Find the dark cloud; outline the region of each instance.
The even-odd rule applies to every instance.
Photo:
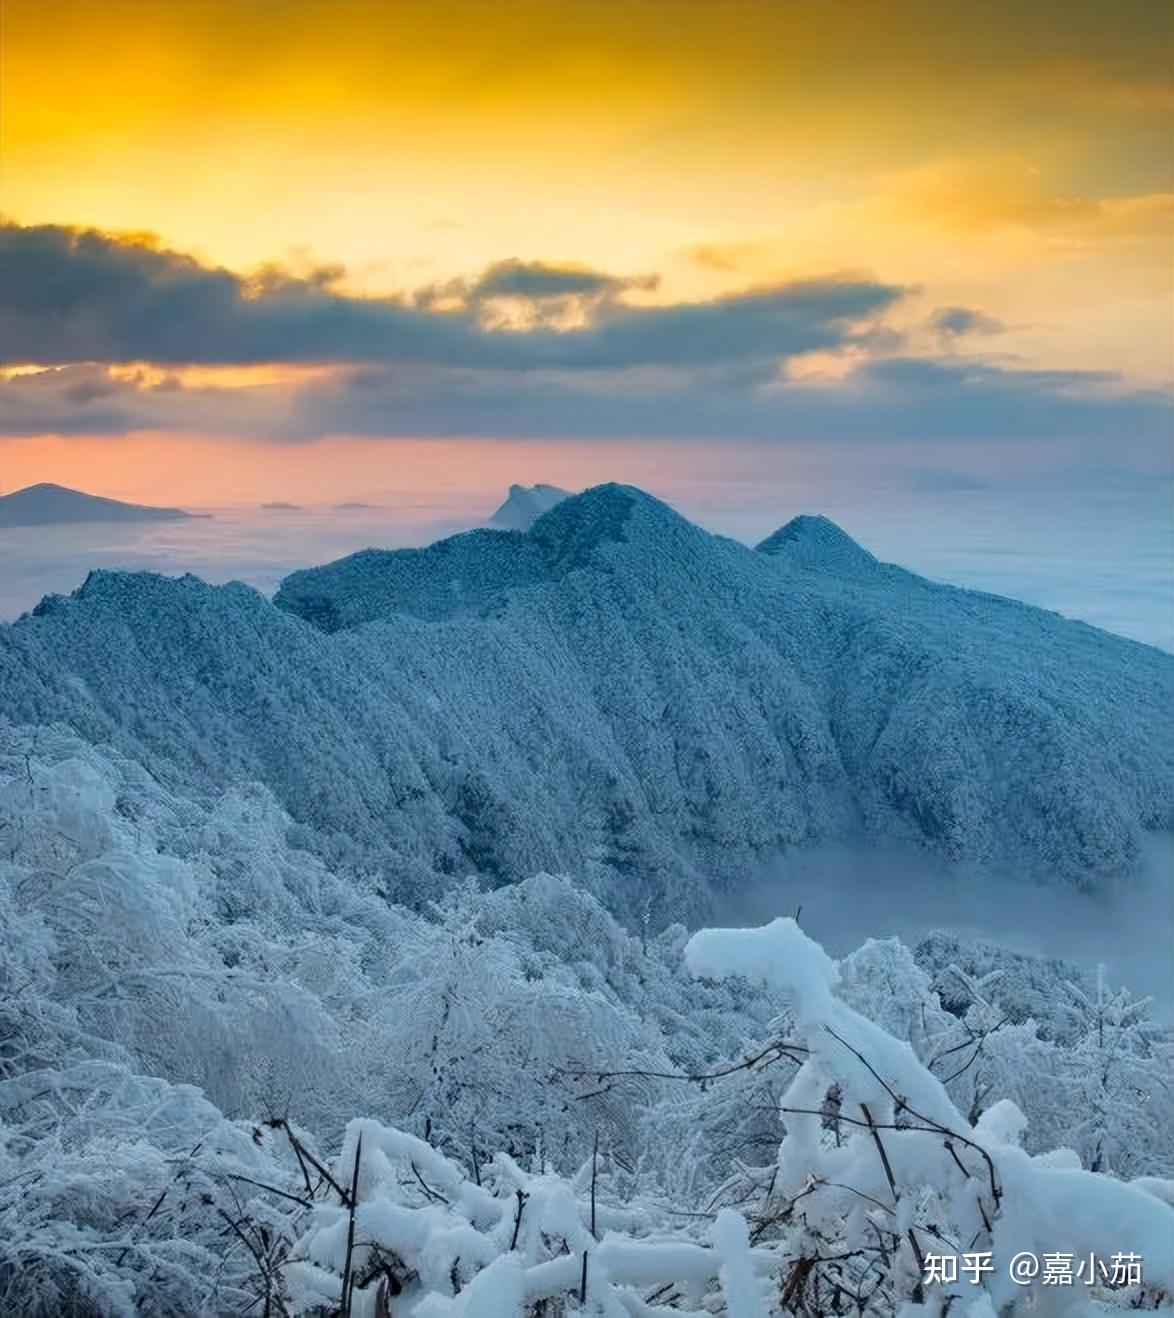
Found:
[[[146,430],[173,431],[280,438],[289,392],[271,388],[235,389],[185,387],[174,377],[151,378],[138,373],[113,374],[108,366],[92,363],[78,363],[0,378],[0,432],[8,435],[67,434],[119,434]]]
[[[1049,461],[1063,464],[1067,445],[1092,445],[1110,462],[1127,455],[1151,466],[1166,464],[1172,415],[1170,397],[1157,391],[1128,390],[1115,378],[1095,373],[1018,371],[976,360],[943,362],[910,357],[864,364],[839,382],[765,381],[744,369],[504,372],[424,366],[368,366],[306,381],[236,388],[158,386],[140,378],[115,378],[99,366],[70,366],[0,381],[0,406],[11,434],[86,434],[150,430],[248,436],[304,443],[328,435],[509,437],[547,439],[703,438],[713,441],[860,443],[1014,440],[1058,455]]]
[[[843,380],[816,385],[747,379],[743,371],[673,372],[615,372],[596,378],[568,372],[537,372],[521,378],[500,373],[388,371],[367,373],[360,385],[346,376],[305,385],[289,409],[295,439],[323,433],[495,436],[547,438],[642,437],[849,442],[982,440],[1008,438],[1049,445],[1092,441],[1113,449],[1139,445],[1164,454],[1171,427],[1171,398],[1160,391],[1128,390],[1116,378],[1099,373],[1018,371],[976,360],[943,362],[907,357],[864,364]]]
[[[249,280],[141,241],[57,227],[0,229],[0,360],[49,364],[51,369],[0,379],[0,405],[9,434],[101,434],[148,430],[251,436],[297,442],[329,435],[579,438],[707,438],[713,440],[859,442],[1016,439],[1035,444],[1092,443],[1113,449],[1166,453],[1171,429],[1170,398],[1102,373],[1022,370],[978,358],[901,356],[902,341],[876,319],[903,294],[901,288],[863,279],[826,278],[743,292],[704,302],[641,307],[624,300],[630,282],[592,270],[503,262],[453,291],[457,310],[339,293],[339,270],[327,267],[300,275],[272,266]],[[179,374],[113,372],[106,365],[140,360],[156,363],[328,362],[336,372],[233,388],[194,384]],[[590,312],[576,328],[500,328],[479,318],[479,304],[500,296],[546,302],[577,298]],[[863,360],[842,380],[791,379],[779,364],[811,350],[834,353],[848,347]],[[950,338],[992,327],[988,318],[969,308],[944,307],[934,320]]]
[[[54,363],[147,361],[164,364],[290,362],[359,363],[398,362],[507,371],[542,369],[595,370],[647,366],[697,366],[717,362],[774,361],[815,349],[833,349],[851,340],[855,323],[884,311],[903,295],[900,287],[862,279],[809,280],[705,301],[653,307],[632,306],[613,295],[631,282],[521,262],[494,266],[472,287],[474,304],[445,309],[398,300],[350,297],[335,290],[338,271],[329,268],[313,277],[295,277],[270,266],[252,281],[143,241],[60,227],[0,227],[0,362]],[[528,288],[531,296],[567,296],[570,286],[596,294],[592,317],[576,328],[506,329],[483,322],[474,303],[487,289]]]
[[[51,433],[66,435],[123,433],[144,428],[144,397],[133,382],[114,379],[103,366],[83,364],[60,367],[0,380],[0,415],[3,432],[12,435]]]
[[[500,298],[514,298],[529,300],[614,297],[632,288],[647,289],[656,288],[658,281],[656,276],[619,277],[585,267],[563,266],[509,259],[492,264],[468,287],[473,300]]]
[[[949,306],[936,309],[929,318],[929,327],[943,337],[950,338],[975,334],[995,334],[1003,331],[1006,327],[1000,320],[975,309],[959,306]]]
[[[1115,395],[1109,391],[1120,388],[1122,381],[1112,372],[1011,369],[977,358],[964,360],[911,357],[898,357],[866,363],[855,376],[857,383],[884,392],[964,399],[976,404],[984,400],[1081,400],[1093,403],[1111,401]],[[1157,396],[1142,392],[1127,395],[1132,398]]]

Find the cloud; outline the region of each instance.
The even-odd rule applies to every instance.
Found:
[[[927,445],[1008,440],[1052,455],[1048,464],[1062,466],[1077,448],[1096,450],[1105,464],[1139,461],[1152,470],[1167,470],[1172,401],[1163,392],[1131,389],[1106,373],[1025,371],[974,359],[941,361],[909,356],[883,361],[862,360],[839,380],[762,380],[741,367],[688,372],[660,368],[594,372],[563,370],[511,372],[418,365],[372,366],[239,388],[152,383],[145,375],[113,376],[105,368],[85,364],[0,379],[0,404],[11,434],[117,434],[135,430],[244,436],[282,442],[310,442],[323,436],[532,438],[553,441],[583,439],[698,439],[778,445],[814,443],[875,446],[909,442]]]
[[[774,244],[768,242],[747,240],[739,242],[704,243],[692,244],[681,249],[681,255],[706,269],[722,272],[731,272],[761,264],[775,255],[775,249],[782,246],[781,242]]]
[[[540,262],[524,262],[515,258],[494,263],[469,287],[473,300],[478,301],[500,297],[539,300],[550,298],[581,297],[591,298],[614,297],[631,288],[650,289],[657,287],[658,279],[653,275],[619,277],[586,267],[569,265],[558,266]]]
[[[130,370],[94,363],[78,363],[0,376],[0,416],[4,435],[117,435],[148,430],[280,438],[287,423],[284,413],[293,395],[288,386],[275,385],[241,388],[185,386],[176,375]]]
[[[986,335],[999,333],[1006,329],[1003,322],[980,311],[962,306],[948,306],[936,309],[928,319],[929,327],[943,338],[950,339],[965,335],[978,334]]]
[[[1101,196],[1058,190],[1051,176],[1022,154],[1003,151],[968,157],[943,158],[894,172],[883,179],[884,191],[862,202],[857,213],[873,212],[884,224],[912,220],[939,229],[975,233],[985,230],[1029,229],[1053,240],[1086,241],[1133,239],[1164,240],[1174,214],[1174,194],[1167,191]]]
[[[19,374],[9,378],[0,378],[0,409],[4,432],[11,435],[50,433],[65,435],[123,433],[144,428],[143,392],[130,380],[116,379],[103,365],[81,364]]]
[[[483,328],[533,331],[546,328],[580,331],[601,318],[605,305],[613,314],[620,309],[622,296],[629,291],[650,291],[659,287],[658,275],[618,276],[580,264],[557,264],[513,258],[493,263],[474,279],[453,279],[418,290],[414,296],[415,306],[432,311],[459,311],[475,315]]]
[[[432,300],[362,299],[339,292],[340,269],[267,267],[249,279],[141,239],[60,227],[0,228],[0,359],[50,368],[0,373],[0,404],[9,434],[116,434],[139,431],[221,434],[303,443],[324,436],[498,436],[546,438],[694,438],[771,443],[987,440],[1007,437],[1036,444],[1093,443],[1109,451],[1165,453],[1171,424],[1170,398],[1160,391],[1134,388],[1109,372],[1027,370],[975,356],[917,356],[882,320],[906,290],[862,277],[829,277],[758,288],[699,302],[650,305],[629,302],[626,294],[648,282],[581,267],[509,260],[451,288],[444,308]],[[581,320],[570,329],[539,321],[520,328],[485,319],[483,307],[502,299],[580,307]],[[974,307],[943,306],[930,321],[952,351],[960,338],[996,332],[1000,323]]]
[[[383,370],[310,382],[288,409],[298,438],[322,433],[495,436],[547,438],[645,437],[727,439],[782,443],[793,440],[877,444],[889,441],[941,442],[1011,438],[1052,446],[1091,441],[1115,452],[1138,444],[1159,458],[1165,454],[1171,422],[1171,399],[1163,392],[1132,389],[1108,373],[1014,370],[977,359],[941,361],[917,357],[862,362],[841,379],[828,383],[749,380],[740,370],[699,373],[619,372],[595,378],[572,372],[536,372],[521,378],[498,373]]]
[[[616,296],[633,283],[596,272],[518,262],[499,263],[470,285],[464,303],[451,309],[389,298],[358,298],[335,291],[336,267],[305,278],[269,266],[251,281],[142,239],[55,226],[24,227],[8,224],[0,228],[0,362],[45,364],[150,362],[158,364],[251,364],[263,362],[410,363],[496,371],[619,369],[644,366],[695,367],[714,363],[765,362],[850,342],[856,323],[884,311],[904,295],[902,287],[865,279],[831,278],[800,281],[728,295],[706,302],[637,307]],[[591,314],[576,327],[518,330],[487,322],[479,315],[478,302],[512,287],[532,298],[593,294]]]
[[[916,492],[955,494],[960,493],[975,493],[989,489],[989,482],[965,472],[936,468],[922,468],[910,472],[906,477],[904,482],[907,488]]]

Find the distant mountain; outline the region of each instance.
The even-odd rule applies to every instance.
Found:
[[[368,551],[286,578],[272,604],[251,588],[142,574],[94,573],[72,597],[48,596],[32,615],[0,630],[0,687],[13,722],[66,725],[140,763],[163,782],[210,799],[238,781],[261,781],[298,822],[297,845],[382,879],[393,894],[419,901],[473,871],[497,884],[542,871],[571,874],[629,916],[650,901],[658,919],[701,911],[715,888],[736,886],[797,846],[847,839],[914,842],[955,863],[1094,886],[1135,866],[1145,830],[1174,827],[1174,660],[1165,653],[1009,600],[932,583],[876,560],[825,518],[797,518],[755,550],[703,531],[639,490],[609,484],[563,500],[525,531],[473,530],[420,550]]]
[[[491,516],[490,524],[501,529],[525,531],[543,514],[570,496],[571,492],[551,485],[539,483],[529,488],[515,483],[510,487],[507,499]]]
[[[76,523],[110,522],[135,522],[182,519],[192,516],[181,509],[134,504],[92,495],[53,483],[39,483],[0,497],[0,528]]]

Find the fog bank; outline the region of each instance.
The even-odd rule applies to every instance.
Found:
[[[1153,1015],[1174,1020],[1174,834],[1153,834],[1147,840],[1142,867],[1135,878],[1096,892],[1083,892],[1068,885],[1032,883],[1014,875],[965,875],[915,849],[831,846],[793,853],[729,897],[719,917],[732,924],[758,924],[799,910],[802,927],[835,955],[843,955],[870,937],[897,936],[912,943],[934,928],[986,939],[1015,950],[1067,959],[1090,969],[1103,962],[1109,982],[1153,998]]]

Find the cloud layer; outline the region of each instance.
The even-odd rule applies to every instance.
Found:
[[[1088,442],[1152,459],[1163,452],[1170,432],[1170,398],[1158,391],[1132,388],[1108,373],[1026,370],[1009,361],[960,355],[960,344],[999,332],[1000,324],[977,308],[939,307],[926,325],[941,355],[916,351],[884,318],[909,290],[865,277],[831,277],[782,283],[695,302],[653,303],[656,278],[619,276],[588,268],[512,260],[495,263],[478,276],[396,298],[361,298],[345,292],[339,268],[297,274],[272,266],[249,278],[162,247],[150,240],[61,227],[0,227],[0,362],[10,368],[0,387],[6,429],[13,434],[116,434],[134,431],[171,431],[305,441],[326,435],[676,438],[860,441],[1014,438],[1035,443]],[[264,363],[282,368],[259,381],[249,374]]]
[[[330,278],[295,277],[271,268],[254,281],[150,243],[59,226],[24,227],[8,224],[0,232],[0,363],[149,362],[162,364],[349,363],[406,362],[481,369],[607,369],[773,360],[848,343],[853,323],[884,310],[901,297],[902,288],[873,281],[836,278],[795,282],[700,302],[661,306],[634,306],[618,296],[634,283],[595,272],[515,262],[495,264],[476,282],[451,289],[457,307],[437,310],[431,301],[360,298],[335,291]],[[577,298],[589,301],[592,315],[576,328],[515,331],[485,322],[480,307],[498,296],[530,301]]]

